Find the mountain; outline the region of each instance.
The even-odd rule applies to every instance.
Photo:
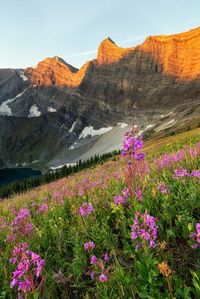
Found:
[[[132,48],[120,48],[108,37],[99,45],[97,59],[87,62],[78,70],[59,57],[47,58],[42,61],[35,67],[24,69],[0,69],[0,167],[20,165],[30,165],[41,168],[52,166],[53,167],[66,163],[72,163],[80,159],[85,159],[96,153],[102,153],[119,147],[124,131],[128,129],[133,121],[138,124],[141,130],[159,136],[163,131],[169,134],[175,131],[191,126],[198,125],[200,120],[200,27],[184,33],[169,35],[151,36],[146,39],[143,44]]]

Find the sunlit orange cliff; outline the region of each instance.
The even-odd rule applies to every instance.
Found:
[[[39,86],[48,86],[55,85],[59,86],[76,87],[80,85],[84,78],[91,64],[102,65],[110,65],[118,63],[124,58],[134,54],[134,52],[141,52],[141,55],[147,54],[151,56],[155,62],[161,66],[163,73],[174,76],[174,77],[185,80],[192,80],[198,78],[200,74],[200,27],[197,28],[184,33],[169,35],[149,36],[144,42],[144,43],[136,47],[130,48],[123,48],[119,47],[109,38],[105,39],[100,45],[98,51],[97,59],[90,62],[86,62],[79,70],[68,64],[59,57],[47,58],[39,63],[35,68],[28,68],[26,71],[30,77],[32,84]]]

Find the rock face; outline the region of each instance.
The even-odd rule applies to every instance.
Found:
[[[34,68],[24,70],[0,69],[0,167],[26,163],[30,165],[34,162],[36,166],[42,167],[74,162],[81,157],[87,158],[90,153],[108,151],[114,147],[111,141],[113,133],[116,146],[120,146],[116,136],[122,137],[123,129],[126,123],[137,122],[142,129],[152,128],[156,131],[185,126],[194,121],[199,121],[200,113],[200,27],[185,33],[175,35],[148,37],[143,44],[133,48],[124,49],[119,47],[109,38],[105,39],[99,46],[97,59],[86,63],[78,70],[57,57],[47,58],[41,62]],[[104,145],[100,145],[100,140]]]
[[[35,67],[37,68],[28,68],[26,71],[27,75],[29,75],[31,80],[32,84],[36,86],[44,86],[49,87],[55,85],[59,87],[67,86],[70,87],[75,87],[79,85],[82,81],[88,68],[89,68],[90,64],[89,62],[84,64],[80,70],[79,70],[68,64],[62,59],[56,56],[56,57],[51,58],[47,58],[41,62]]]
[[[127,48],[122,48],[118,47],[109,37],[103,41],[102,42],[99,47],[98,51],[97,62],[99,65],[104,64],[111,64],[117,62],[128,54],[134,50],[134,48],[126,49]]]
[[[200,26],[196,29],[190,30],[189,32],[166,36],[166,35],[155,36],[148,37],[144,43],[139,47],[141,51],[151,54],[152,56],[158,64],[162,65],[163,71],[164,73],[175,76],[180,79],[193,80],[199,78],[200,72]]]

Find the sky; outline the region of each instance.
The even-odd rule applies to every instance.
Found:
[[[200,26],[200,0],[95,0],[0,0],[0,68],[23,68],[36,65],[40,61],[47,57],[59,56],[72,65],[79,68],[87,61],[95,58],[98,47],[102,40],[109,36],[118,45],[122,47],[131,47],[143,42],[147,36],[153,35],[179,33]]]

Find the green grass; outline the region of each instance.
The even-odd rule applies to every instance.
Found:
[[[187,144],[194,148],[196,143],[200,140],[200,128],[165,138],[150,140],[145,143],[146,158],[149,162],[151,172],[145,175],[143,168],[143,163],[135,165],[135,170],[125,175],[126,161],[119,157],[96,167],[82,171],[67,178],[42,186],[31,191],[14,197],[0,203],[0,298],[17,298],[16,288],[10,289],[12,274],[16,266],[9,263],[13,249],[18,243],[27,242],[30,249],[40,255],[46,262],[43,271],[45,281],[40,292],[39,298],[82,298],[86,299],[101,298],[117,299],[122,298],[147,298],[151,299],[168,298],[200,298],[200,267],[199,248],[195,249],[191,247],[193,243],[189,233],[195,232],[195,224],[200,221],[200,187],[198,179],[190,177],[183,180],[173,178],[174,170],[181,166],[190,172],[199,169],[200,153],[195,157],[188,153],[182,161],[173,164],[168,168],[157,169],[155,159],[166,153],[176,152]],[[141,250],[135,251],[136,242],[131,238],[131,228],[137,211],[144,215],[145,211],[157,219],[158,231],[157,244],[156,248],[149,248],[146,242],[142,242]],[[6,242],[7,235],[11,235],[11,222],[17,216],[13,214],[13,208],[18,212],[21,207],[29,208],[31,216],[25,219],[24,225],[31,222],[35,230],[28,236],[23,236],[23,231],[16,234],[16,241]],[[142,189],[143,201],[139,201],[134,193],[127,200],[127,204],[116,206],[113,202],[115,196],[121,194],[123,187],[131,186],[134,192],[138,187]],[[99,267],[90,265],[90,256],[95,255],[100,262],[106,252],[111,259],[106,263],[104,272],[108,270],[108,282],[99,282]],[[83,202],[92,203],[95,211],[85,218],[80,217],[79,209]],[[92,241],[97,245],[92,252],[84,252],[84,242]],[[164,261],[172,272],[167,278],[158,267]],[[160,183],[166,184],[170,190],[169,194],[162,194],[157,188]],[[38,208],[42,202],[48,205],[48,211],[39,214]],[[88,274],[93,266],[96,277],[93,281]],[[26,298],[37,298],[38,293],[26,295]]]

